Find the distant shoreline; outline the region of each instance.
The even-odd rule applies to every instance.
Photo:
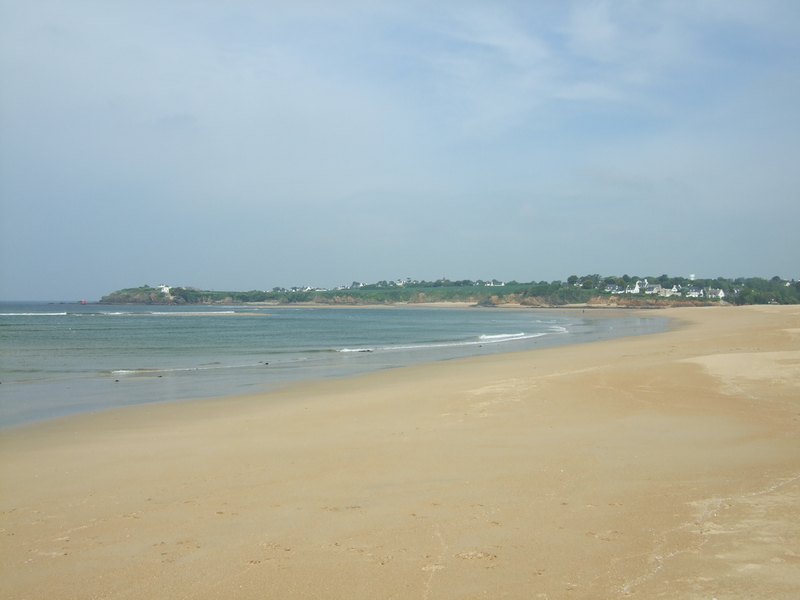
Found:
[[[126,302],[86,302],[85,305],[107,306],[111,305],[128,306],[215,306],[289,308],[298,307],[346,308],[450,308],[499,309],[556,310],[575,310],[580,309],[603,310],[646,310],[691,307],[718,307],[733,306],[727,303],[686,301],[673,301],[668,302],[632,304],[622,303],[575,303],[559,305],[553,304],[525,304],[517,302],[506,302],[494,304],[485,304],[473,302],[437,302],[359,303],[295,302],[288,303],[284,302],[200,302],[191,304]],[[73,302],[56,304],[82,304]]]
[[[800,304],[800,281],[772,278],[702,279],[662,276],[656,278],[620,277],[592,275],[581,278],[572,275],[565,281],[519,283],[515,281],[452,281],[445,279],[434,281],[381,282],[370,284],[358,283],[333,289],[303,287],[288,289],[275,287],[271,290],[229,291],[202,290],[194,287],[142,286],[117,290],[101,298],[99,304],[154,304],[161,305],[254,303],[316,305],[393,305],[443,303],[465,303],[483,306],[514,305],[541,307],[582,306],[620,306],[634,308],[689,306],[706,306],[714,304]]]

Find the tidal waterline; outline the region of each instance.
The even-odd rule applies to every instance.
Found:
[[[400,306],[394,307],[289,307],[237,305],[145,306],[82,305],[45,303],[1,303],[0,312],[0,425],[4,426],[123,405],[258,392],[300,380],[350,376],[366,372],[418,363],[658,332],[665,329],[668,321],[649,311],[621,311],[611,314],[590,310],[458,308]]]

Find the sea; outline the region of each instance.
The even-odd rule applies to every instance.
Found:
[[[58,303],[54,302],[16,303],[0,302],[0,427],[133,404],[246,394],[282,387],[293,381],[342,377],[413,364],[665,331],[668,321],[650,312],[631,312],[613,316],[600,315],[589,309],[455,308],[416,306],[374,307],[349,307],[234,305],[147,306]]]

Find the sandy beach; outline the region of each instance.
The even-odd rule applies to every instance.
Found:
[[[304,383],[259,395],[141,405],[10,428],[0,433],[0,509],[0,596],[11,599],[340,598],[354,599],[595,598],[796,598],[800,580],[800,306],[673,308],[658,312],[675,320],[666,333],[404,367],[346,379]]]

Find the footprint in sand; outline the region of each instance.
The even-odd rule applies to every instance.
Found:
[[[480,559],[484,559],[493,560],[497,558],[496,555],[485,552],[473,551],[471,552],[463,552],[455,555],[455,557],[464,560]]]

